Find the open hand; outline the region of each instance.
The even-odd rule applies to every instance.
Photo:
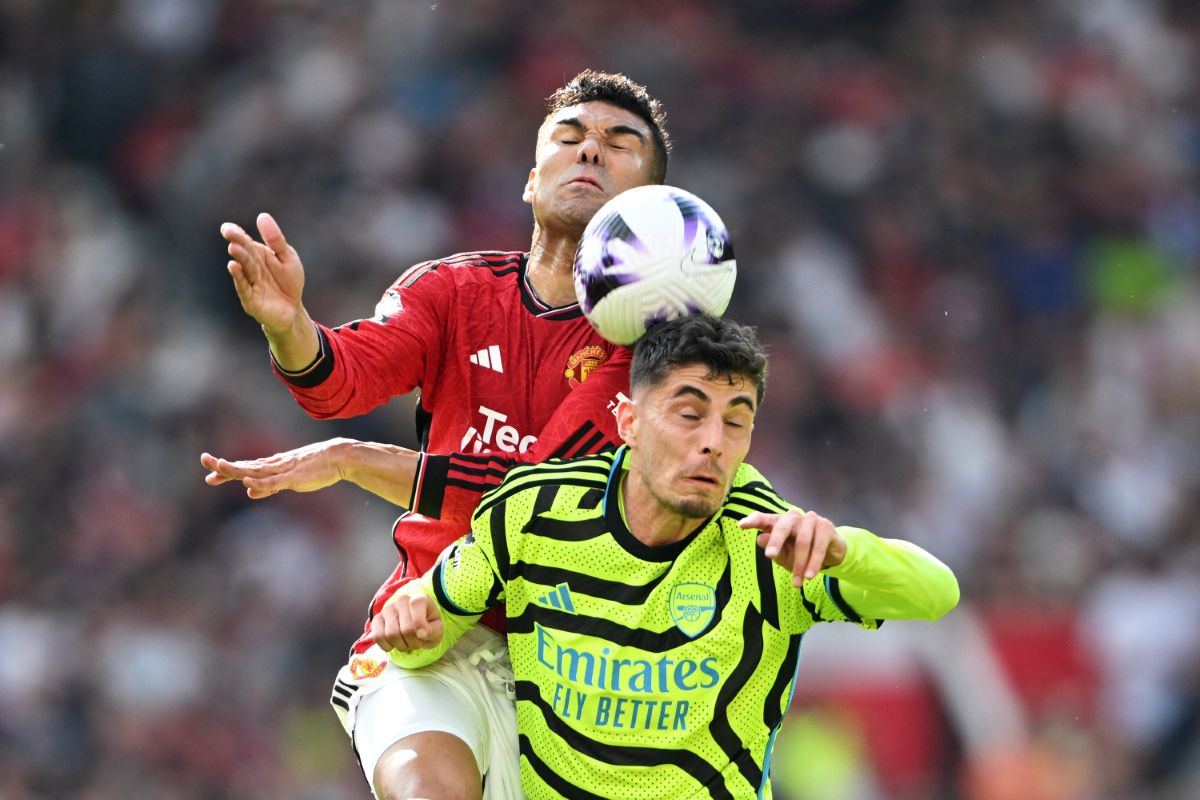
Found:
[[[241,481],[251,499],[262,499],[283,490],[302,492],[317,491],[345,478],[335,456],[338,448],[352,440],[335,438],[258,459],[231,461],[203,453],[200,459],[202,465],[211,472],[205,476],[205,483],[214,486],[231,481]]]
[[[287,242],[279,225],[270,214],[262,213],[257,216],[257,227],[263,241],[256,241],[240,226],[231,222],[222,223],[220,234],[229,242],[227,250],[231,259],[227,266],[243,309],[270,334],[291,331],[302,318],[301,296],[304,282],[303,266],[295,249]]]

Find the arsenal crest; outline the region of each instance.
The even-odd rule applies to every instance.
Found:
[[[697,583],[681,583],[672,587],[669,597],[671,619],[680,630],[690,638],[694,638],[705,631],[709,626],[714,616],[716,598],[714,589],[708,585]]]

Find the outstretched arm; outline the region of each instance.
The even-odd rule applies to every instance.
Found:
[[[203,452],[200,463],[210,471],[204,481],[213,486],[240,480],[252,499],[263,499],[284,490],[310,492],[345,479],[399,506],[442,519],[468,519],[484,491],[497,485],[511,466],[520,463],[535,463],[548,458],[592,453],[620,446],[612,410],[619,393],[627,390],[630,353],[627,348],[619,348],[612,358],[560,404],[527,453],[449,454],[423,454],[404,447],[340,438],[327,440],[258,459],[228,460]]]
[[[904,540],[878,537],[862,528],[840,527],[838,532],[847,542],[847,555],[841,564],[825,571],[827,575],[838,579],[842,596],[860,615],[877,619],[912,619],[935,620],[954,609],[960,598],[960,591],[956,577],[946,565],[919,546]]]
[[[741,528],[759,529],[758,544],[771,559],[793,573],[793,584],[799,586],[816,576],[818,570],[838,580],[841,597],[861,616],[876,619],[938,619],[956,606],[959,599],[959,587],[953,572],[935,557],[912,543],[896,539],[882,539],[863,529],[844,526],[836,527],[828,520],[810,511],[806,513],[793,509],[783,514],[752,513],[740,521]]]
[[[335,438],[258,459],[231,461],[205,453],[201,455],[201,464],[210,471],[204,482],[214,486],[231,481],[241,481],[251,499],[262,499],[282,491],[311,492],[344,480],[355,484],[398,506],[410,508],[414,479],[420,459],[419,452],[404,447],[342,438]]]

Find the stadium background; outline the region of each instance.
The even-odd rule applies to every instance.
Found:
[[[411,404],[399,401],[361,421],[309,422],[269,373],[262,337],[230,288],[217,224],[272,210],[306,260],[308,308],[327,323],[362,317],[406,264],[461,249],[526,247],[531,219],[520,198],[544,97],[583,66],[624,70],[665,101],[677,146],[669,181],[708,198],[734,230],[741,274],[732,314],[759,325],[772,350],[771,384],[751,457],[786,495],[829,516],[924,543],[958,571],[963,607],[939,625],[887,625],[878,635],[822,628],[804,648],[795,713],[775,757],[781,798],[1180,798],[1200,795],[1200,502],[1200,186],[1200,9],[1191,1],[1065,0],[1014,3],[829,0],[623,3],[141,0],[2,0],[0,16],[0,798],[333,798],[366,796],[344,736],[326,705],[329,684],[392,557],[387,531],[395,510],[351,487],[251,504],[236,488],[205,488],[197,453],[252,457],[338,434],[412,444]]]

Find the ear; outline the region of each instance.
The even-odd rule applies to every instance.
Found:
[[[615,412],[618,432],[624,442],[632,447],[637,447],[635,426],[636,416],[636,406],[634,402],[621,394]]]
[[[536,167],[530,170],[527,181],[522,196],[522,200],[527,204],[533,205],[532,203],[536,187],[537,170]]]

